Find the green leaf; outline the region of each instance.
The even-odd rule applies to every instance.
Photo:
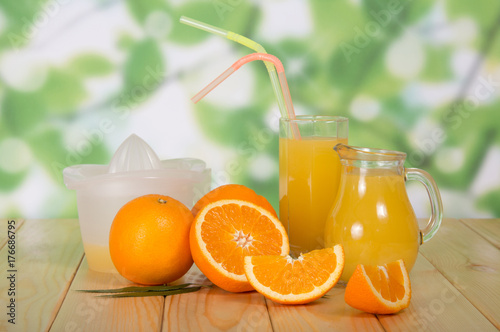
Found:
[[[12,15],[12,17],[16,17],[21,18],[25,17],[27,21],[32,18],[49,0],[18,0],[14,2],[6,1],[0,2],[0,7],[4,12],[5,14]]]
[[[389,120],[388,117],[380,116],[369,122],[363,122],[350,117],[349,122],[349,143],[353,145],[392,150],[405,150],[401,142],[402,130],[398,123]]]
[[[498,204],[500,201],[500,189],[496,189],[488,192],[480,197],[477,202],[477,206],[481,209],[486,210],[492,213],[496,218],[500,217],[500,204]]]
[[[449,144],[454,140],[452,139],[447,140],[444,145],[435,152],[432,161],[430,173],[435,177],[438,183],[452,189],[465,190],[470,186],[476,175],[492,142],[492,135],[491,131],[485,130],[480,132],[472,132],[469,134],[463,131],[463,136],[459,144]],[[449,171],[438,166],[435,162],[438,155],[446,148],[458,148],[462,150],[464,155],[464,161],[461,167],[457,170]]]
[[[400,16],[405,9],[402,5],[394,7],[383,1],[365,1],[363,8],[363,16],[352,23],[350,16],[342,12],[344,22],[342,27],[338,27],[335,31],[339,30],[344,31],[342,39],[338,41],[336,46],[325,67],[328,72],[331,84],[336,87],[343,96],[343,102],[339,103],[339,108],[348,107],[353,96],[367,89],[371,95],[383,94],[389,96],[400,89],[400,81],[392,77],[385,68],[384,55],[387,48],[390,44],[404,29],[404,25],[399,24]]]
[[[65,202],[62,202],[62,208],[61,206],[59,210],[58,218],[65,219],[73,219],[78,218],[77,202],[76,197],[76,192],[73,190],[69,190],[64,193],[66,200]],[[59,201],[58,199],[59,205],[61,205],[60,199]]]
[[[367,20],[374,22],[385,28],[391,28],[397,25],[401,26],[413,24],[414,23],[427,14],[436,3],[434,0],[430,0],[408,1],[404,2],[391,0],[392,1],[374,0],[363,0],[363,7],[367,16]]]
[[[133,46],[136,42],[134,36],[126,32],[121,32],[118,38],[117,45],[120,50],[123,50],[128,52]]]
[[[500,28],[497,32],[497,36],[492,42],[492,44],[486,56],[485,63],[487,63],[491,62],[494,66],[495,64],[498,66],[500,62]]]
[[[364,48],[357,47],[355,43],[349,44],[344,44],[335,52],[328,65],[327,69],[329,73],[331,84],[336,87],[346,95],[354,95],[363,85],[366,81],[366,77],[370,76],[372,70],[376,69],[376,64],[385,46],[378,42],[370,39]]]
[[[499,102],[480,106],[471,102],[476,98],[473,94],[465,97],[465,101],[456,103],[437,112],[442,126],[445,130],[445,139],[440,148],[433,154],[432,173],[444,185],[448,187],[460,190],[464,190],[470,186],[480,168],[487,153],[491,146],[498,142],[500,135],[500,131],[498,127],[500,121]],[[435,162],[436,157],[439,156],[443,149],[458,148],[464,154],[462,166],[458,170],[448,171],[438,167]]]
[[[172,29],[168,37],[170,41],[180,44],[186,44],[190,45],[199,43],[205,39],[212,36],[210,33],[189,26],[178,22],[181,16],[186,16],[195,19],[199,19],[206,23],[217,26],[220,24],[214,7],[212,2],[204,1],[206,2],[188,2],[175,9],[176,15],[173,16],[174,22]],[[202,17],[200,17],[200,13],[204,13]]]
[[[110,60],[103,56],[98,54],[89,53],[87,54],[82,54],[72,59],[68,65],[68,69],[75,74],[82,77],[97,76],[104,76],[109,74],[113,72],[114,68],[113,64]]]
[[[319,56],[325,60],[331,56],[334,49],[338,47],[341,42],[347,42],[351,41],[354,27],[362,27],[366,22],[366,17],[363,13],[362,8],[352,2],[346,1],[333,1],[315,0],[310,2],[311,9],[317,38],[322,40],[324,46],[318,52]]]
[[[162,53],[157,43],[151,39],[146,39],[134,45],[130,52],[124,68],[124,95],[128,97],[128,101],[122,100],[121,104],[138,104],[146,100],[162,83],[165,78],[165,66]]]
[[[19,186],[25,178],[28,172],[27,170],[23,171],[24,172],[12,173],[8,173],[0,169],[0,191],[8,192],[13,190]]]
[[[384,24],[385,22],[389,23],[393,22],[395,17],[403,10],[403,5],[399,2],[394,1],[374,0],[362,0],[362,7],[368,20],[376,22],[380,25]]]
[[[225,29],[248,37],[252,39],[253,38],[253,34],[257,29],[261,13],[259,7],[255,4],[249,1],[242,1],[236,2],[229,0],[223,1],[211,1],[214,7],[219,19],[216,23],[218,26]],[[245,50],[247,48],[241,45],[241,48]],[[222,4],[226,3],[227,7]],[[199,16],[199,13],[194,14]],[[202,20],[206,18],[204,16]]]
[[[22,213],[16,203],[13,202],[5,208],[3,212],[3,216],[7,216],[8,218],[17,219],[21,219],[25,218],[26,213]]]
[[[7,130],[16,135],[21,135],[32,130],[43,121],[47,113],[47,108],[45,102],[37,92],[21,92],[16,90],[6,89],[2,104],[2,111],[0,114]]]
[[[402,96],[394,93],[392,97],[380,101],[380,107],[382,115],[378,118],[382,123],[389,122],[389,121],[398,127],[396,131],[399,137],[392,137],[396,142],[400,141],[401,137],[404,137],[406,132],[412,129],[417,121],[428,114],[422,108],[409,105],[404,101]],[[382,124],[381,129],[385,131]]]
[[[238,182],[254,190],[257,194],[265,197],[273,207],[275,211],[279,212],[279,178],[278,173],[271,178],[264,181],[259,180],[254,178],[250,176],[248,171],[245,170],[242,175],[242,179]],[[276,162],[278,162],[278,154],[276,154]]]
[[[167,1],[163,0],[143,0],[139,1],[135,0],[126,0],[127,8],[128,6],[129,11],[132,15],[139,23],[144,24],[149,14],[155,11],[159,11],[170,12],[170,9]]]
[[[105,293],[109,295],[100,295],[99,297],[117,298],[128,297],[137,297],[160,296],[168,296],[172,295],[189,293],[197,291],[204,287],[211,287],[202,285],[197,286],[189,283],[184,284],[167,286],[169,285],[147,286],[133,286],[115,289],[86,290],[77,290],[78,292],[93,293]]]
[[[54,128],[47,128],[41,131],[40,131],[35,134],[28,136],[28,142],[35,156],[38,160],[46,169],[53,178],[57,180],[62,184],[62,169],[67,166],[66,158],[68,154],[65,148],[61,132]],[[57,165],[62,165],[58,168],[56,168]]]
[[[49,73],[47,80],[39,92],[41,97],[50,113],[57,114],[67,114],[72,112],[87,98],[87,93],[80,77],[67,71],[55,68],[52,68]]]
[[[453,50],[449,47],[442,46],[440,47],[431,47],[426,47],[426,58],[425,67],[421,74],[421,79],[428,81],[442,82],[452,78],[453,75],[451,65],[451,59]]]
[[[364,94],[372,96],[380,101],[388,99],[391,103],[395,98],[400,98],[399,94],[406,84],[402,79],[396,77],[390,73],[386,64],[384,56],[379,56],[375,58],[373,64],[370,68],[371,70],[365,76],[363,81],[355,88],[358,94]],[[407,110],[409,105],[397,105],[404,107],[406,113],[412,113]],[[395,117],[398,120],[405,120],[400,115]]]
[[[477,106],[477,97],[473,95],[465,97],[464,101],[456,103],[448,108],[442,110],[440,118],[443,119],[443,126],[447,129],[448,141],[452,145],[466,145],[474,136],[483,135],[489,136],[493,139],[500,135],[498,124],[500,121],[500,102],[485,105]],[[475,83],[479,86],[479,80]]]
[[[408,2],[405,6],[402,16],[407,25],[414,23],[426,15],[431,11],[433,6],[437,4],[435,0],[420,0],[416,1]]]
[[[336,51],[328,63],[327,68],[331,83],[342,95],[342,101],[337,104],[340,109],[349,107],[353,97],[359,94],[365,93],[377,97],[389,98],[398,93],[401,88],[402,81],[388,72],[385,62],[385,53],[389,45],[398,35],[402,30],[401,26],[397,29],[388,29],[384,28],[380,33],[372,37],[360,30],[354,34],[353,39],[349,42],[343,42]]]
[[[252,149],[258,133],[265,125],[259,116],[258,109],[255,105],[248,107],[231,110],[224,110],[220,107],[203,102],[197,105],[195,109],[195,113],[202,130],[208,138],[224,146],[239,147],[243,150]]]
[[[0,8],[3,12],[3,16],[6,18],[7,24],[6,29],[0,37],[0,49],[8,48],[9,49],[19,49],[28,43],[37,34],[39,29],[35,23],[38,13],[42,16],[46,17],[50,20],[50,15],[54,15],[55,11],[61,8],[61,5],[57,2],[53,2],[53,6],[45,6],[50,0],[18,0],[14,1],[0,1]]]
[[[266,46],[268,52],[278,57],[283,62],[290,91],[294,104],[302,106],[300,107],[306,110],[301,113],[320,114],[334,114],[341,115],[339,106],[340,100],[340,93],[331,83],[331,72],[327,69],[327,62],[317,56],[322,52],[323,44],[322,40],[312,39],[289,39],[278,43],[274,43]],[[267,71],[262,76],[262,80],[258,82],[258,89],[267,91],[271,91]]]
[[[146,292],[137,292],[121,293],[109,295],[101,295],[97,297],[112,298],[118,298],[139,297],[162,296],[169,296],[173,295],[184,294],[198,291],[203,287],[200,286],[196,287],[191,287],[175,290],[168,291]]]
[[[81,158],[83,164],[107,164],[109,161],[111,156],[109,151],[106,146],[104,140],[99,140],[88,137],[90,138],[83,139],[75,146],[75,150]],[[91,148],[82,148],[79,146],[88,146]]]
[[[167,286],[169,285],[147,286],[133,286],[121,288],[113,289],[86,290],[75,290],[79,292],[94,293],[113,293],[136,292],[145,292],[152,291],[150,292],[167,291],[181,289],[193,285],[189,283],[177,285],[173,285]]]
[[[378,11],[386,9],[387,5],[387,1],[377,0],[362,0],[361,3],[363,8],[366,13],[368,13],[371,11]]]
[[[109,162],[109,153],[103,143],[103,140],[95,137],[92,137],[90,131],[84,131],[82,139],[76,142],[75,146],[68,149],[63,137],[61,131],[56,128],[49,127],[35,133],[28,137],[29,144],[35,156],[54,179],[60,184],[62,184],[62,170],[66,167],[79,164],[103,164]]]
[[[473,2],[469,1],[447,1],[444,3],[447,13],[452,21],[461,18],[471,18],[478,24],[482,31],[478,34],[483,37],[483,38],[490,29],[498,20],[500,9],[500,1],[478,0]]]

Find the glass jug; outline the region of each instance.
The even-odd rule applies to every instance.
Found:
[[[339,143],[334,148],[341,160],[341,181],[335,201],[327,219],[325,229],[325,244],[330,247],[338,243],[344,245],[345,255],[345,266],[341,280],[348,281],[358,264],[380,265],[400,259],[404,260],[406,268],[409,272],[416,261],[419,245],[433,237],[440,225],[442,218],[442,201],[436,184],[428,173],[422,170],[413,168],[403,168],[406,154],[402,152],[354,147]],[[406,180],[417,180],[424,185],[430,198],[432,214],[425,228],[420,231],[416,216],[407,195],[405,185]]]

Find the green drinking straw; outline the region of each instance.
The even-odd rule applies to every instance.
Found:
[[[266,49],[258,43],[246,37],[233,32],[229,31],[183,16],[181,16],[180,21],[182,23],[226,38],[237,42],[259,53],[267,54]],[[265,61],[266,68],[267,68],[273,89],[282,118],[290,118],[286,108],[284,99],[275,67],[272,63]]]

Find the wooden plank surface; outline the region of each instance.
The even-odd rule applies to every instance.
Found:
[[[434,238],[427,243],[423,244],[420,251],[459,291],[500,330],[500,251],[481,236],[457,220],[444,219],[440,229]]]
[[[375,331],[384,331],[381,325],[375,316],[357,310],[347,305],[344,300],[344,294],[345,286],[338,284],[328,292],[326,298],[321,298],[311,303],[304,305],[282,305],[266,299],[268,309],[274,331]]]
[[[378,315],[378,318],[386,331],[483,331],[485,332],[498,330],[424,257],[420,253],[414,267],[410,273],[410,278],[412,290],[412,297],[410,307],[394,315]]]
[[[460,221],[462,222],[471,229],[483,237],[492,244],[500,250],[500,219],[461,219]]]
[[[57,309],[71,282],[83,255],[83,249],[80,238],[79,226],[77,220],[26,220],[16,235],[16,251],[15,276],[16,322],[15,326],[7,322],[6,315],[0,321],[0,331],[42,331],[47,328],[57,313]],[[6,272],[12,268],[7,266],[6,246],[1,250],[0,271]],[[9,282],[2,282],[0,288],[0,295],[3,301],[10,301],[8,294]],[[4,281],[6,276],[1,276]]]
[[[110,289],[136,285],[117,274],[98,273],[88,269],[87,259],[83,259],[82,263],[53,324],[49,331],[132,331],[160,331],[164,301],[164,296],[113,299],[109,298],[99,298],[96,294],[79,292],[75,290],[104,289]]]
[[[121,331],[273,331],[328,331],[422,331],[426,330],[447,331],[475,330],[480,331],[494,331],[500,328],[500,251],[497,247],[500,230],[500,220],[445,220],[436,237],[421,247],[421,253],[411,274],[413,297],[409,308],[395,315],[370,315],[349,307],[344,300],[344,285],[337,285],[325,297],[307,305],[288,306],[276,304],[255,292],[236,294],[226,292],[217,287],[205,288],[198,292],[174,296],[119,299],[102,299],[93,294],[76,292],[77,289],[117,288],[132,284],[117,274],[106,274],[90,271],[83,254],[77,220],[26,220],[16,233],[17,301],[16,325],[13,329],[6,319],[0,320],[0,331]],[[211,284],[194,265],[180,281],[206,285]],[[6,252],[8,248],[3,246],[0,267],[4,272],[8,270]],[[8,285],[4,281],[0,285],[2,306],[7,299]],[[0,225],[6,229],[6,219]]]
[[[2,249],[5,244],[6,244],[8,235],[8,221],[10,220],[14,220],[15,232],[19,231],[24,221],[23,219],[0,219],[0,227],[2,228],[0,231],[0,249]]]
[[[230,293],[214,286],[192,293],[173,296],[166,298],[162,331],[272,331],[271,323],[269,319],[264,297],[257,292],[235,293]],[[212,285],[194,264],[191,270],[178,282],[182,283],[187,282],[197,284]]]

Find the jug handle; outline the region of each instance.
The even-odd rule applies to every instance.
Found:
[[[437,186],[430,174],[425,171],[415,168],[405,168],[404,175],[406,181],[416,180],[423,184],[426,189],[431,205],[431,215],[425,228],[420,231],[420,244],[425,243],[433,237],[441,225],[443,209],[441,197]]]

